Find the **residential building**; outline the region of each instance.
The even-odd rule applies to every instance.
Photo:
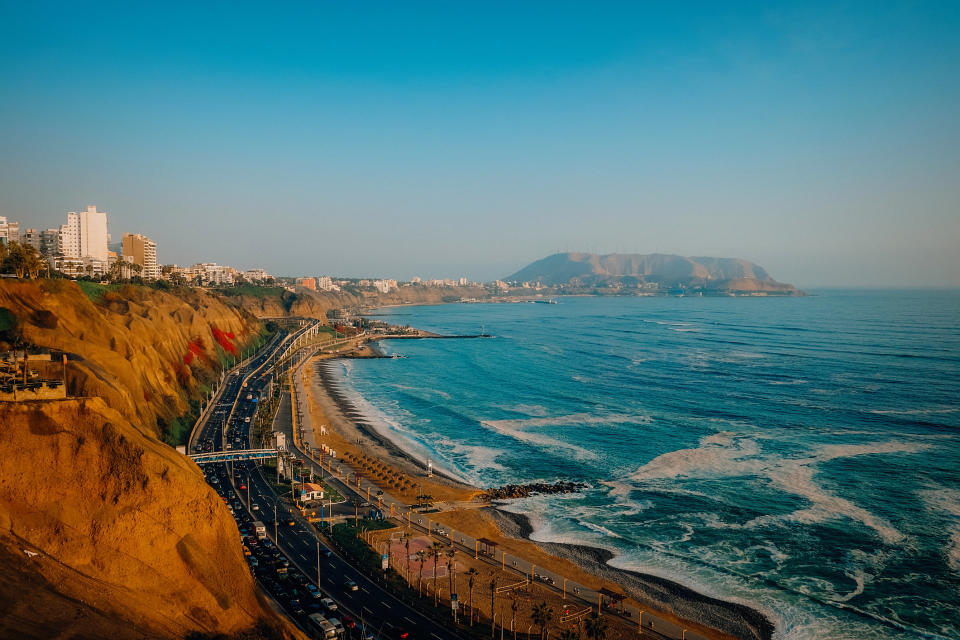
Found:
[[[156,255],[156,243],[144,235],[136,233],[124,233],[122,237],[122,256],[125,261],[142,266],[140,274],[144,279],[159,279],[159,272]]]
[[[315,291],[317,290],[316,283],[316,279],[312,277],[308,277],[306,278],[296,278],[296,284],[311,290]]]
[[[80,257],[84,258],[88,257],[104,262],[108,261],[108,245],[110,240],[107,228],[107,220],[106,213],[97,210],[95,205],[89,205],[86,211],[80,212],[79,216],[80,242]]]
[[[40,244],[39,249],[41,254],[46,258],[52,262],[55,258],[57,254],[59,246],[59,229],[52,228],[40,232]]]
[[[242,272],[242,276],[249,282],[257,282],[257,283],[272,279],[273,277],[263,269],[258,268],[256,269],[252,269]]]
[[[10,221],[4,216],[0,216],[0,244],[20,243],[19,222]]]
[[[60,226],[58,236],[58,244],[57,253],[64,258],[73,259],[78,259],[81,257],[80,228],[80,215],[75,212],[67,212],[67,223]]]
[[[26,228],[21,235],[21,243],[31,246],[39,252],[41,252],[41,244],[42,238],[41,234],[37,229],[31,228]]]

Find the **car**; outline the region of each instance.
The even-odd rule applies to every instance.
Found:
[[[395,640],[411,640],[412,637],[408,630],[402,627],[394,627],[391,631],[391,637]]]
[[[312,584],[308,584],[306,587],[308,591],[312,594],[319,593],[319,590],[316,585]]]
[[[337,603],[330,598],[326,597],[321,599],[321,603],[328,612],[337,611],[338,607]]]
[[[333,556],[333,552],[331,549],[324,547],[321,552],[324,557],[329,557]]]
[[[368,627],[360,627],[360,636],[361,640],[377,640],[372,629]]]
[[[252,506],[252,510],[254,511],[258,511],[260,510],[260,506],[258,504],[254,503]]]
[[[350,580],[346,580],[343,584],[344,591],[353,592],[358,591],[358,585],[354,581]]]
[[[241,484],[239,487],[240,490],[245,490],[247,489],[247,485],[245,484]]]
[[[345,629],[343,625],[339,619],[335,618],[328,618],[328,622],[334,626],[338,635],[341,635],[345,633]]]
[[[352,629],[356,628],[357,624],[355,620],[351,616],[347,614],[343,614],[341,617],[341,621],[344,627],[347,628]]]
[[[292,520],[289,520],[287,524],[292,527],[296,525],[295,521],[291,519]]]

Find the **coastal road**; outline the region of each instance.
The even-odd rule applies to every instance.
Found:
[[[328,550],[319,540],[312,525],[281,501],[254,463],[238,463],[234,465],[218,464],[215,471],[208,471],[207,477],[225,499],[243,502],[250,519],[269,522],[268,533],[293,566],[339,603],[341,610],[367,623],[369,629],[378,630],[386,637],[398,636],[404,628],[419,637],[440,640],[456,637],[456,633],[435,622],[399,600],[354,568],[342,558]],[[205,421],[197,430],[193,451],[209,446],[217,452],[226,448],[247,448],[250,440],[249,423],[256,409],[256,403],[246,401],[246,394],[259,395],[270,381],[269,364],[282,352],[278,346],[272,350],[265,350],[251,361],[243,372],[236,371],[226,378],[220,395]],[[304,626],[304,617],[296,614],[296,606],[281,599],[281,603],[298,623]],[[358,586],[356,591],[343,590],[345,580],[353,580]],[[254,371],[263,364],[261,370],[248,378],[245,371]],[[281,407],[286,406],[289,420],[290,402],[281,402]],[[277,520],[272,517],[277,508]]]

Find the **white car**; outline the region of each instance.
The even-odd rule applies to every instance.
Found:
[[[337,611],[338,605],[331,598],[327,597],[321,600],[321,604],[323,605],[327,612],[332,612]]]

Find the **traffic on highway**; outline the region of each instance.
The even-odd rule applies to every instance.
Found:
[[[261,587],[303,631],[313,638],[391,639],[408,640],[415,638],[446,640],[456,634],[402,602],[357,570],[321,541],[316,529],[290,504],[279,497],[257,461],[203,464],[203,468],[208,482],[224,500],[236,520],[241,545],[253,575]],[[244,366],[232,370],[225,378],[221,392],[191,438],[190,453],[249,449],[260,445],[251,442],[251,425],[263,394],[275,384],[273,367],[283,356],[292,339],[310,330],[312,324],[301,328],[284,341],[274,339]]]

